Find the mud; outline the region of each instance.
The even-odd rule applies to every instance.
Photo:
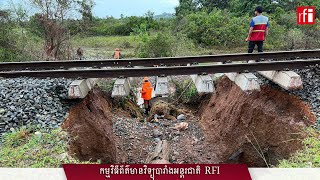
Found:
[[[63,129],[67,130],[71,138],[70,142],[70,146],[69,153],[74,156],[81,160],[87,161],[89,160],[94,162],[100,159],[102,163],[114,163],[116,160],[116,147],[114,139],[115,139],[112,129],[112,114],[110,105],[100,90],[94,89],[88,95],[82,102],[72,108],[69,113],[69,117],[65,121],[62,126]]]
[[[234,163],[244,163],[252,167],[258,167],[277,164],[278,160],[288,157],[302,147],[301,141],[304,136],[303,129],[315,121],[315,117],[311,112],[309,106],[296,97],[288,94],[284,92],[273,89],[267,86],[262,87],[261,92],[254,92],[250,94],[245,93],[237,86],[225,77],[221,79],[216,88],[217,94],[213,96],[208,102],[203,103],[201,112],[200,121],[208,144],[206,149],[216,153],[214,154],[221,162]]]
[[[117,163],[126,164],[145,163],[148,156],[152,153],[159,142],[165,139],[170,145],[170,151],[169,162],[174,164],[187,163],[211,164],[224,163],[244,163],[251,167],[261,167],[277,164],[280,159],[288,158],[293,153],[302,148],[302,140],[305,136],[303,129],[315,121],[315,117],[310,110],[309,106],[304,103],[298,98],[287,93],[267,86],[262,87],[261,92],[245,93],[227,78],[222,78],[216,85],[216,94],[202,100],[202,104],[195,109],[186,107],[182,104],[175,106],[166,102],[159,105],[154,104],[150,117],[158,116],[158,120],[153,123],[147,121],[147,116],[142,117],[135,116],[129,108],[136,109],[135,104],[127,104],[121,101],[114,101],[98,89],[94,89],[83,101],[71,109],[69,116],[63,124],[63,128],[69,132],[71,138],[70,145],[70,153],[82,160],[88,160],[95,161],[100,159],[102,163]],[[181,113],[186,115],[186,120],[170,120],[164,115],[169,114],[174,117]],[[173,128],[181,122],[188,123],[188,129],[180,131]]]

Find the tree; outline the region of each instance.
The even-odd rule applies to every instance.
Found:
[[[9,11],[5,10],[0,10],[0,61],[10,61],[14,60],[17,52],[16,51],[16,44],[15,39],[13,36],[12,29],[13,31],[14,25],[14,24],[11,18],[10,13]]]
[[[37,22],[39,26],[40,30],[43,34],[41,34],[45,41],[44,48],[45,55],[46,59],[51,60],[71,59],[71,46],[69,41],[70,39],[70,33],[66,25],[66,20],[73,18],[72,15],[75,11],[80,13],[83,19],[88,20],[92,20],[92,16],[91,11],[93,4],[91,0],[31,0],[32,4],[36,6],[41,12],[35,16]]]
[[[177,18],[181,18],[186,15],[194,12],[197,10],[197,2],[196,2],[193,0],[179,0],[179,7],[178,5],[175,9]]]
[[[202,7],[200,8],[207,10],[205,11],[211,12],[214,8],[225,9],[229,7],[229,1],[223,0],[199,0],[197,1],[198,7]]]
[[[91,25],[92,25],[93,19],[92,8],[93,8],[95,4],[94,4],[93,0],[81,0],[83,1],[78,0],[77,3],[79,6],[78,12],[82,15],[81,30],[82,31],[86,32]]]

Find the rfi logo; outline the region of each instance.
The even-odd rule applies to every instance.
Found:
[[[301,25],[307,24],[310,25],[315,24],[315,7],[311,6],[301,6],[297,8],[297,23]]]

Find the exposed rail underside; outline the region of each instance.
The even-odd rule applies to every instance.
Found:
[[[243,61],[254,60],[258,61],[263,60],[283,60],[306,59],[315,59],[320,58],[320,50],[305,50],[301,51],[290,51],[270,52],[254,54],[250,54],[246,53],[238,54],[211,55],[205,56],[178,57],[152,58],[135,59],[107,60],[102,60],[62,61],[46,61],[24,62],[14,62],[0,63],[0,71],[40,70],[53,70],[75,68],[84,68],[89,67],[93,68],[112,67],[129,67],[138,66],[151,67],[155,65],[164,66],[184,66],[188,64],[210,63],[221,62],[228,62]]]
[[[201,65],[187,66],[165,67],[153,67],[133,68],[101,69],[94,69],[72,70],[52,70],[30,71],[16,71],[0,72],[0,77],[10,78],[21,77],[30,77],[43,78],[50,77],[57,78],[61,77],[70,78],[96,78],[119,77],[130,77],[153,76],[183,75],[200,74],[223,73],[233,72],[258,71],[280,70],[291,69],[300,69],[309,68],[309,66],[320,65],[320,59],[315,59],[311,60],[302,60],[280,61],[269,61],[250,63],[236,63],[213,65]]]

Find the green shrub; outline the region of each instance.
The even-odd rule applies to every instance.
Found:
[[[150,58],[161,57],[167,57],[174,56],[173,49],[174,42],[172,36],[170,35],[171,34],[158,32],[153,34],[145,33],[141,33],[137,38],[139,44],[136,50],[136,53],[138,57],[143,58],[152,57]]]
[[[296,28],[289,30],[288,33],[285,43],[286,47],[286,49],[292,50],[293,49],[301,49],[305,48],[306,44],[306,39],[305,41],[306,36],[300,29]]]
[[[196,87],[193,82],[192,80],[185,80],[183,83],[174,81],[172,82],[174,83],[176,87],[176,91],[174,97],[172,97],[176,100],[174,101],[185,104],[196,104],[198,103],[199,97]]]
[[[203,44],[206,46],[215,46],[236,47],[244,45],[244,40],[246,36],[248,29],[249,18],[245,17],[232,17],[228,11],[224,11],[216,9],[209,14],[205,12],[199,12],[191,14],[187,16],[187,22],[182,25],[182,30],[189,38],[194,40],[197,44]]]

